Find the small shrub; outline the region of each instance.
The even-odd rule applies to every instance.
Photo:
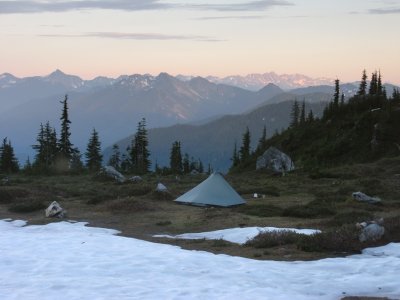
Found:
[[[160,221],[155,224],[158,226],[165,226],[170,225],[173,223],[170,221]]]
[[[120,199],[110,202],[107,206],[108,210],[115,212],[123,213],[138,212],[153,211],[154,209],[149,204],[144,201],[142,201],[132,198],[123,198],[125,199]]]
[[[283,210],[282,215],[282,216],[286,217],[309,218],[315,218],[325,216],[334,215],[336,212],[332,207],[326,204],[322,203],[316,204],[316,202],[310,202],[309,204],[305,205],[297,205],[291,206]]]
[[[257,204],[255,205],[247,205],[241,206],[236,208],[237,211],[244,214],[262,217],[267,217],[280,216],[282,213],[282,208],[272,205],[267,205]]]
[[[18,213],[28,213],[44,209],[47,207],[43,200],[34,199],[30,201],[26,200],[22,202],[13,203],[9,208],[10,213],[11,212]]]
[[[12,202],[13,199],[14,201],[14,198],[9,191],[2,189],[0,189],[0,203],[5,204]]]
[[[310,235],[305,235],[300,238],[297,243],[298,248],[304,251],[311,252],[333,252],[358,253],[366,245],[362,245],[358,238],[359,232],[355,225],[346,225],[333,229]]]
[[[384,220],[385,234],[385,238],[392,242],[400,242],[400,216],[398,216],[394,217],[388,218]]]
[[[127,191],[129,194],[129,196],[141,196],[149,194],[152,190],[152,187],[145,185],[135,185],[127,190]]]
[[[300,236],[301,235],[289,230],[284,230],[282,231],[277,231],[263,232],[259,234],[255,237],[244,244],[247,246],[251,246],[257,248],[267,248],[289,244],[293,244],[297,242]]]
[[[214,239],[211,246],[214,247],[225,247],[229,246],[229,243],[226,241],[222,239],[216,239],[215,241]]]
[[[334,216],[328,223],[329,225],[338,226],[346,224],[357,224],[355,223],[371,220],[374,218],[373,213],[365,211],[348,211],[350,212],[346,212],[340,213]]]
[[[176,198],[168,191],[154,191],[150,193],[150,198],[154,200],[172,200]]]

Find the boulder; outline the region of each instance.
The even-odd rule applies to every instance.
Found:
[[[360,232],[359,238],[360,242],[376,241],[381,239],[385,233],[385,229],[380,222],[373,221],[371,222],[365,222],[359,223],[358,222],[357,227],[361,229],[361,234]]]
[[[121,183],[125,182],[126,180],[125,176],[124,176],[113,167],[111,166],[105,166],[102,170],[102,174],[106,175],[108,177],[112,178],[118,182]]]
[[[294,163],[290,157],[286,154],[274,147],[270,147],[265,151],[263,155],[262,155],[257,158],[256,169],[257,170],[263,169],[267,169],[277,173],[285,174],[283,173],[289,172],[295,169]]]
[[[143,180],[142,177],[138,176],[133,176],[129,178],[129,182],[130,181],[135,183],[140,182]]]
[[[157,188],[156,186],[156,191],[161,192],[167,192],[168,190],[166,186],[161,183],[158,183]]]
[[[354,192],[352,195],[353,199],[358,200],[356,201],[363,202],[373,204],[381,203],[381,199],[378,197],[372,197],[365,194],[361,192]]]
[[[64,218],[66,215],[66,210],[63,209],[57,201],[53,201],[45,211],[46,218],[47,217],[51,217]]]

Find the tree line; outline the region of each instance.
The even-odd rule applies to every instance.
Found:
[[[45,124],[41,123],[39,129],[36,139],[36,144],[31,146],[35,151],[35,155],[33,161],[28,157],[23,168],[24,172],[30,174],[45,174],[62,172],[79,173],[86,171],[91,172],[96,172],[100,170],[103,164],[103,158],[99,134],[94,127],[88,141],[85,153],[82,155],[77,147],[75,147],[71,141],[71,134],[68,101],[68,95],[65,95],[64,100],[61,101],[62,107],[60,119],[60,133],[58,137],[55,127],[54,129],[48,120]],[[141,175],[151,172],[151,166],[148,136],[146,125],[146,119],[142,118],[138,123],[136,131],[129,146],[124,153],[121,154],[118,144],[114,144],[112,148],[112,153],[107,163],[120,171],[133,173]],[[204,172],[203,164],[200,159],[196,160],[185,153],[182,157],[181,150],[181,144],[178,140],[171,145],[170,166],[161,168],[156,162],[155,169],[156,173],[171,174],[186,174],[195,171],[200,173]],[[21,170],[15,155],[11,142],[8,138],[4,138],[0,148],[0,173],[15,173]],[[210,164],[207,171],[211,172]]]

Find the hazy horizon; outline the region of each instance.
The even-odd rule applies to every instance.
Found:
[[[370,74],[377,69],[382,71],[384,82],[400,84],[400,61],[397,56],[400,51],[400,41],[395,38],[400,24],[400,3],[390,0],[321,1],[315,0],[240,0],[208,2],[204,0],[145,0],[129,1],[125,0],[83,1],[0,1],[0,37],[4,46],[0,48],[1,65],[0,73],[8,72],[19,77],[49,74],[56,69],[88,79],[100,76],[115,77],[124,74],[158,74],[163,71],[173,75],[224,76],[271,72],[279,74],[303,74],[313,78],[338,78],[343,82],[359,81],[363,68]]]

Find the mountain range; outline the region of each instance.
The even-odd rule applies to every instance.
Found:
[[[266,105],[296,99],[317,103],[327,101],[331,98],[333,86],[324,85],[294,89],[289,93],[273,83],[268,83],[258,90],[251,90],[216,82],[225,82],[225,79],[194,77],[181,78],[164,73],[154,76],[148,74],[122,75],[117,78],[97,77],[92,80],[84,80],[77,76],[65,74],[59,69],[47,76],[39,76],[19,78],[8,73],[0,74],[0,138],[7,137],[11,140],[21,162],[33,154],[31,146],[35,143],[40,124],[48,121],[58,130],[61,107],[60,102],[68,93],[72,135],[72,142],[84,152],[91,131],[94,127],[99,133],[104,148],[130,135],[135,132],[137,123],[143,116],[147,119],[147,128],[157,128],[181,124],[203,125],[218,120],[220,116],[247,113]],[[308,82],[300,79],[301,75],[285,76],[292,81],[291,86],[297,86]],[[243,76],[248,80],[252,78],[257,79],[252,86],[267,82],[268,76],[262,76],[266,81],[259,81],[259,76]],[[349,96],[356,91],[357,86],[349,84],[345,86]],[[154,148],[154,155],[160,156],[160,161],[164,162],[165,155]],[[243,132],[243,128],[235,127],[235,140]],[[271,126],[271,130],[287,126],[287,122],[277,126]],[[193,155],[203,158],[203,154],[193,151]],[[226,134],[226,138],[231,145],[231,135]],[[194,149],[189,143],[185,143],[189,150]],[[230,82],[239,85],[239,80]],[[163,147],[171,147],[165,143]]]

